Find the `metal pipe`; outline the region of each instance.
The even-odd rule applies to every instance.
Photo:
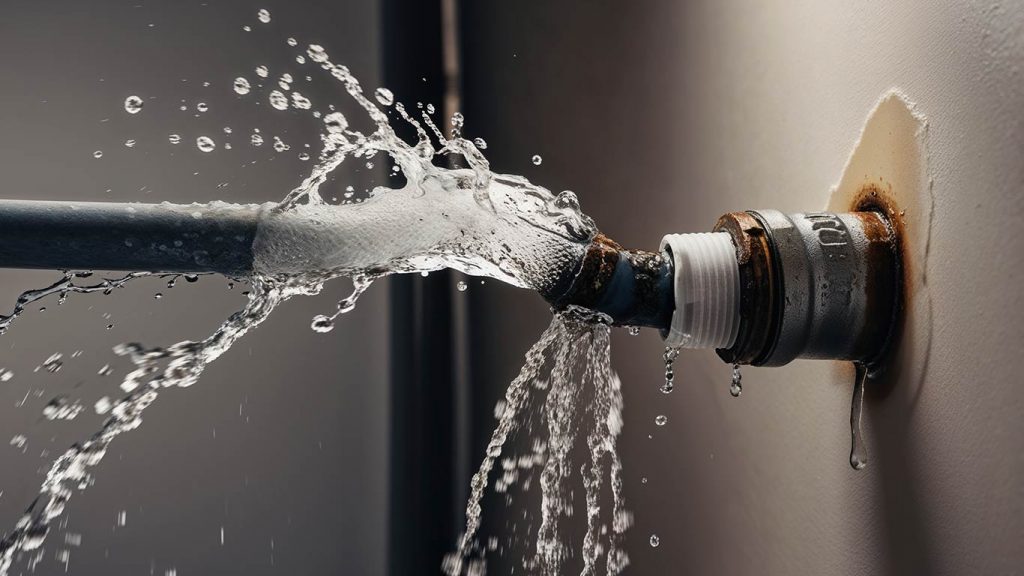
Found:
[[[656,327],[668,337],[670,346],[717,347],[721,357],[732,364],[781,365],[799,357],[870,361],[884,352],[899,311],[899,256],[896,232],[883,215],[876,212],[785,214],[771,210],[727,214],[718,221],[713,235],[667,235],[662,253],[627,250],[601,234],[594,238],[581,261],[563,271],[559,280],[541,294],[558,310],[574,304],[606,314],[615,325]],[[274,205],[102,203],[0,200],[0,267],[76,270],[114,270],[247,275],[254,269],[254,244],[260,224],[276,222],[268,216]]]
[[[180,205],[167,203],[155,204],[0,200],[0,267],[75,270],[110,270],[176,272],[213,272],[228,275],[242,275],[251,271],[253,264],[253,245],[260,215],[272,205],[240,205],[221,203]]]
[[[616,325],[652,326],[661,329],[669,347],[714,348],[727,363],[779,366],[798,358],[845,360],[872,363],[886,353],[900,313],[900,258],[897,232],[881,212],[783,214],[774,210],[729,213],[720,219],[712,234],[666,235],[662,254],[626,251],[603,236],[597,236],[572,281],[561,283],[554,294],[544,294],[559,309],[574,303],[607,314]]]
[[[785,215],[775,209],[727,214],[720,219],[714,230],[730,233],[735,244],[741,284],[739,307],[740,322],[737,338],[731,346],[719,349],[718,354],[728,363],[779,366],[798,358],[844,360],[870,363],[879,359],[886,351],[898,320],[901,296],[899,243],[896,231],[883,213],[870,211],[843,213],[806,213]]]

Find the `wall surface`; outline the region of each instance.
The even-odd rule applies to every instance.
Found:
[[[627,497],[637,519],[629,537],[634,574],[1016,574],[1024,560],[1024,455],[1020,438],[1024,396],[1016,363],[1024,339],[1019,228],[1024,212],[1024,10],[1014,3],[647,2],[640,6],[489,4],[487,8],[468,8],[465,71],[467,129],[489,140],[492,165],[524,173],[554,189],[572,188],[604,231],[624,245],[653,249],[663,233],[707,230],[723,212],[763,207],[797,212],[825,207],[871,111],[884,93],[898,87],[927,119],[927,166],[935,205],[925,273],[932,301],[932,332],[920,382],[897,382],[894,390],[868,390],[865,420],[871,463],[858,473],[848,465],[852,371],[823,362],[800,361],[779,369],[744,369],[744,394],[737,400],[728,394],[729,370],[712,352],[684,352],[679,361],[676,392],[666,397],[657,392],[662,369],[657,335],[618,336],[612,354],[625,386],[624,453]],[[508,310],[541,308],[530,295],[497,290],[475,296],[482,307],[494,310],[489,367],[497,381],[508,381],[540,326]],[[545,157],[539,168],[527,164],[534,152]],[[646,545],[650,533],[662,538],[656,550]],[[653,425],[657,413],[669,416],[666,427]]]

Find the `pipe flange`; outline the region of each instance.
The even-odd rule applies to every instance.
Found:
[[[772,340],[773,331],[782,308],[775,295],[774,285],[782,280],[773,266],[770,237],[762,224],[753,214],[746,212],[735,212],[722,215],[712,230],[716,232],[726,232],[730,234],[736,249],[740,283],[739,328],[734,344],[728,348],[716,349],[717,354],[726,362],[733,364],[755,364],[762,360]]]

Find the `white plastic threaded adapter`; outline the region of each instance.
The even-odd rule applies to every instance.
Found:
[[[736,250],[729,233],[719,232],[666,235],[662,240],[661,249],[669,252],[674,264],[674,293],[675,307],[670,328],[665,340],[667,346],[697,349],[731,347],[736,339],[739,327],[740,281]]]

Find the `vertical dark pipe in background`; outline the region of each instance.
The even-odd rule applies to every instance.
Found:
[[[450,551],[458,534],[463,492],[457,454],[458,383],[455,362],[459,332],[454,325],[463,315],[455,316],[453,275],[447,271],[437,271],[426,277],[405,274],[390,279],[391,321],[391,415],[389,511],[389,575],[399,576],[437,572],[444,554]],[[384,83],[413,114],[418,113],[416,102],[431,103],[439,110],[445,111],[447,78],[445,73],[443,37],[443,0],[383,0],[382,9]]]

